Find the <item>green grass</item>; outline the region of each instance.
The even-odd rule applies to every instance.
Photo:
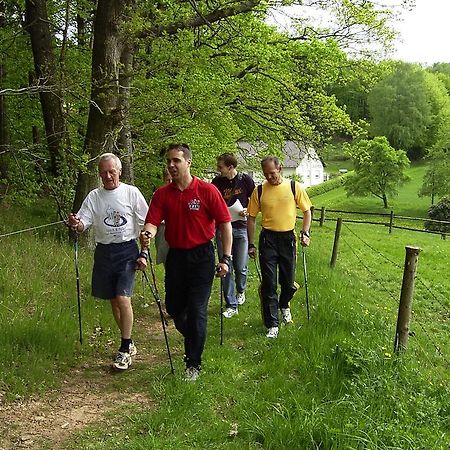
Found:
[[[339,209],[357,211],[384,212],[389,212],[391,208],[395,214],[413,217],[426,217],[426,211],[431,205],[431,199],[427,197],[418,198],[417,193],[421,185],[426,170],[426,166],[422,164],[414,164],[406,172],[411,179],[403,186],[399,190],[398,196],[388,199],[389,203],[389,210],[387,211],[383,208],[383,204],[381,200],[373,196],[369,197],[347,197],[344,188],[341,187],[323,194],[313,197],[312,200],[316,208],[324,206],[333,209]]]
[[[448,327],[442,321],[442,308],[440,304],[431,305],[427,290],[418,285],[412,325],[415,337],[411,338],[408,352],[396,358],[392,350],[402,273],[405,243],[410,243],[411,235],[402,231],[388,237],[386,230],[353,224],[351,230],[366,239],[369,231],[375,251],[370,250],[345,227],[337,268],[333,271],[328,267],[333,237],[333,229],[314,227],[312,248],[308,250],[311,321],[306,320],[303,289],[292,304],[295,321],[293,326],[283,327],[276,342],[266,340],[261,323],[256,289],[258,284],[253,265],[247,301],[237,317],[225,321],[225,343],[219,346],[219,299],[217,284],[210,303],[209,336],[204,356],[204,371],[196,384],[187,384],[181,380],[181,342],[175,330],[171,333],[177,372],[174,378],[168,374],[167,365],[149,368],[128,386],[128,392],[140,389],[158,401],[156,408],[146,412],[132,410],[121,412],[122,421],[110,437],[102,427],[88,429],[69,444],[68,448],[93,449],[171,449],[188,448],[211,449],[306,449],[327,448],[394,449],[443,448],[450,442],[447,402],[449,393],[447,365],[429,340],[428,333],[444,350],[448,345]],[[448,307],[446,297],[441,297],[448,289],[448,281],[441,278],[447,266],[441,255],[448,252],[448,244],[437,237],[418,234],[416,243],[424,248],[419,264],[419,280],[433,288],[433,293]],[[367,273],[360,260],[376,273],[376,277]],[[303,279],[299,261],[298,282]],[[425,327],[427,334],[419,326],[419,321]],[[442,288],[433,285],[438,279]]]
[[[326,164],[325,171],[331,175],[336,177],[339,173],[339,169],[347,169],[348,171],[353,170],[353,163],[351,159],[346,159],[348,160],[326,160],[325,163]]]
[[[204,371],[196,384],[182,382],[182,340],[171,324],[169,334],[176,371],[175,377],[170,374],[156,307],[135,301],[136,331],[140,345],[150,350],[151,357],[115,379],[107,386],[128,395],[138,392],[148,395],[154,402],[147,410],[135,405],[112,411],[107,425],[89,426],[65,444],[70,449],[416,449],[443,449],[450,443],[449,399],[449,324],[450,310],[448,268],[449,243],[434,235],[395,230],[390,235],[384,227],[344,223],[336,269],[329,269],[335,224],[326,222],[324,227],[313,224],[311,247],[307,250],[311,320],[306,319],[304,287],[298,292],[292,304],[295,324],[282,328],[276,341],[266,340],[260,317],[255,268],[251,262],[247,303],[240,308],[239,315],[224,321],[224,345],[220,346],[219,296],[217,280],[210,300],[208,338],[204,356]],[[110,343],[117,335],[108,306],[89,297],[89,279],[93,253],[87,249],[80,250],[80,271],[82,276],[85,346],[78,343],[75,284],[72,247],[50,232],[41,232],[3,239],[0,260],[0,316],[2,327],[0,342],[4,351],[0,365],[0,390],[7,391],[10,399],[41,391],[59,383],[65,373],[92,356],[114,351]],[[398,357],[392,353],[406,245],[421,246],[408,351]],[[424,210],[411,204],[412,189],[400,194],[396,202],[403,214],[415,207],[423,216]],[[351,199],[336,197],[336,202],[352,209],[357,207]],[[303,282],[302,263],[299,257],[296,280]],[[83,375],[94,376],[99,367],[91,367]],[[5,224],[17,217],[10,209]],[[141,300],[141,285],[139,281],[136,295]],[[413,168],[418,178],[423,168]],[[158,267],[158,280],[162,279],[162,269]],[[322,203],[330,207],[338,207],[333,203]],[[371,205],[360,204],[365,211]],[[147,303],[149,292],[143,292]]]

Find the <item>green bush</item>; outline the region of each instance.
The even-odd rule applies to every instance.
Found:
[[[428,214],[430,219],[442,221],[450,221],[450,198],[444,197],[435,205],[431,206],[428,210]],[[441,232],[446,233],[450,232],[450,224],[436,223],[437,222],[425,221],[425,229],[432,231],[437,231]]]
[[[349,172],[329,180],[321,184],[309,187],[306,190],[309,196],[312,197],[325,193],[343,186],[345,179],[353,172]]]

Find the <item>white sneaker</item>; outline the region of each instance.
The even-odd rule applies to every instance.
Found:
[[[195,382],[198,378],[200,374],[200,369],[196,367],[189,367],[185,369],[185,373],[184,380],[186,381]]]
[[[291,313],[290,308],[282,308],[281,311],[282,315],[282,319],[285,324],[291,323],[293,322]]]
[[[269,328],[267,333],[266,336],[267,338],[271,338],[273,339],[277,338],[278,334],[278,327],[273,327]]]
[[[114,360],[112,365],[114,369],[120,370],[124,370],[128,369],[132,362],[130,354],[126,352],[123,352],[119,351],[116,356]]]
[[[233,308],[229,307],[222,313],[225,318],[231,318],[233,316],[238,314],[238,310],[237,308]]]
[[[129,347],[129,352],[130,356],[135,356],[137,353],[137,348],[134,343],[131,343]]]
[[[243,293],[238,293],[236,298],[237,300],[238,305],[243,305],[245,302],[246,301],[245,292],[241,292]]]

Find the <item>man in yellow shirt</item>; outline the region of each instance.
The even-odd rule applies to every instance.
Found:
[[[308,196],[298,182],[294,183],[282,177],[282,166],[278,158],[274,156],[267,156],[260,162],[266,180],[261,187],[255,188],[250,199],[247,224],[249,244],[249,256],[254,258],[256,254],[254,239],[257,213],[262,212],[262,228],[259,240],[259,257],[262,279],[261,291],[264,323],[268,330],[266,336],[270,338],[277,338],[279,326],[278,309],[281,309],[283,323],[293,322],[289,304],[296,290],[294,284],[296,261],[296,237],[295,232],[296,210],[297,206],[303,213],[303,223],[300,235],[300,242],[302,246],[308,246],[310,242],[309,232],[311,223],[311,202]],[[279,273],[280,293],[279,299],[277,292],[277,272]]]

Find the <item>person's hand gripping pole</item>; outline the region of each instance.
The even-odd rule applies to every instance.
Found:
[[[144,271],[147,267],[147,263],[149,256],[148,249],[150,244],[150,240],[154,237],[152,233],[148,230],[143,230],[140,234],[139,238],[141,247],[141,251],[136,261],[136,270]]]

